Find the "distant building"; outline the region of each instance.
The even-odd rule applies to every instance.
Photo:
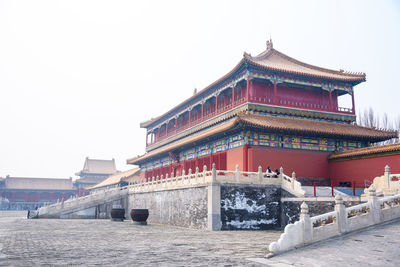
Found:
[[[114,159],[110,160],[90,159],[86,157],[83,169],[75,174],[81,178],[76,180],[74,184],[78,191],[78,195],[82,195],[86,191],[85,188],[90,187],[99,183],[103,181],[111,175],[118,172],[116,168]]]
[[[57,200],[66,199],[75,194],[76,190],[73,186],[72,178],[67,179],[45,178],[12,177],[7,176],[6,178],[0,178],[0,198],[8,199],[8,204],[7,209],[31,209],[42,206],[45,202],[56,202]]]
[[[129,184],[130,183],[136,183],[140,182],[140,168],[134,168],[129,170],[112,175],[100,183],[88,188],[87,189],[91,191],[112,187],[119,186],[125,186]]]

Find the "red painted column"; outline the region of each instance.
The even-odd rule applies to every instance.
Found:
[[[329,105],[331,112],[333,110],[332,99],[332,93],[330,87],[329,90]]]
[[[188,124],[190,128],[191,125],[191,109],[188,110],[189,116],[189,121]]]
[[[273,99],[273,103],[276,104],[277,102],[277,87],[276,80],[274,80],[274,84]]]
[[[217,114],[218,108],[218,95],[216,95],[215,99],[216,97],[215,104],[215,114]]]
[[[249,96],[250,90],[250,79],[251,78],[247,77],[246,93],[246,101],[249,102],[250,100],[250,94]]]
[[[201,115],[201,121],[203,121],[204,111],[204,102],[202,102]]]
[[[354,95],[354,91],[353,89],[352,96],[352,114],[355,114],[355,104]]]
[[[332,95],[332,91],[333,90],[329,89],[329,108],[332,112],[333,108],[333,104]]]
[[[234,107],[235,103],[235,84],[232,88],[232,109]]]
[[[246,144],[243,147],[243,171],[246,172],[248,171],[248,146],[250,145]]]

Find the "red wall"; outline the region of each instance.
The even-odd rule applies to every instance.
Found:
[[[334,186],[338,186],[340,182],[350,182],[354,181],[356,186],[364,187],[364,179],[371,181],[376,177],[383,175],[385,166],[389,164],[392,173],[400,173],[400,154],[393,154],[393,155],[373,157],[367,158],[358,159],[354,159],[339,161],[331,161],[329,164],[329,169],[331,177],[334,183]]]
[[[307,89],[292,88],[281,85],[277,85],[277,98],[278,104],[280,100],[301,103],[323,105],[329,107],[329,92],[323,90],[319,91],[315,90]],[[269,85],[260,83],[252,83],[250,92],[250,96],[253,97],[264,99],[264,98],[272,100],[273,98],[273,85]],[[334,91],[332,94],[332,104],[334,108],[338,107],[337,93]]]
[[[284,173],[290,176],[293,171],[295,171],[297,177],[318,178],[328,178],[329,172],[327,156],[332,152],[325,152],[313,151],[272,148],[256,147],[249,147],[249,171],[258,171],[258,166],[262,166],[264,172],[269,165],[272,170],[278,169],[282,166],[284,170]]]
[[[239,170],[242,171],[243,171],[243,147],[240,147],[228,150],[227,151],[227,170],[235,170],[237,163],[239,166]]]

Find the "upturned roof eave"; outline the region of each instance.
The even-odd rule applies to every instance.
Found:
[[[167,145],[151,151],[139,156],[132,158],[126,160],[127,164],[133,164],[137,165],[137,164],[142,162],[147,159],[167,152],[177,148],[188,144],[214,135],[224,131],[228,130],[236,125],[239,121],[238,117],[235,118],[223,123],[222,125],[217,125],[203,132],[199,133],[195,135],[184,137],[183,139],[174,141],[173,143]]]
[[[257,65],[258,66],[274,71],[278,71],[282,72],[291,73],[299,75],[319,78],[324,79],[328,79],[338,81],[344,81],[349,82],[351,81],[360,83],[361,82],[366,81],[366,73],[354,73],[330,69],[317,66],[300,61],[285,54],[271,47],[254,57],[247,53],[244,54],[244,59],[247,61]],[[269,67],[257,62],[265,59],[272,55],[272,54],[276,54],[286,60],[298,65],[311,69],[327,73],[327,75],[314,75],[301,72],[298,72],[286,69]],[[339,78],[330,77],[329,74],[338,75],[343,77],[343,79]]]
[[[351,83],[353,86],[365,81],[367,80],[365,74],[354,74],[323,68],[302,62],[286,55],[273,48],[266,50],[259,55],[254,57],[247,53],[244,53],[243,57],[235,67],[228,73],[208,86],[203,89],[198,93],[190,97],[173,108],[161,115],[153,119],[140,123],[140,128],[147,128],[168,114],[176,110],[183,105],[188,103],[195,98],[200,96],[212,87],[226,79],[236,71],[240,68],[243,63],[251,64],[258,67],[271,71],[281,72],[314,78],[337,81]],[[266,66],[255,61],[262,58],[267,57],[272,53],[278,53],[282,57],[296,64],[309,68],[320,71],[343,76],[343,78],[333,77],[329,76],[329,74],[325,75],[312,75],[312,74],[285,69]]]

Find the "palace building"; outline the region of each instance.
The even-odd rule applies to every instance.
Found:
[[[194,172],[197,166],[201,172],[205,165],[209,170],[214,162],[218,170],[234,170],[238,164],[240,171],[257,171],[258,166],[262,166],[264,172],[269,165],[273,171],[283,166],[286,173],[296,172],[297,177],[308,179],[331,179],[329,157],[334,153],[367,147],[374,143],[397,137],[397,132],[380,130],[356,125],[354,87],[366,80],[366,74],[331,70],[304,63],[275,50],[270,39],[265,51],[255,57],[245,52],[239,63],[227,74],[162,115],[140,124],[147,130],[146,154],[134,158],[128,159],[126,163],[138,165],[141,169],[140,178],[149,180],[153,177],[188,173],[190,169]],[[351,108],[339,107],[338,98],[345,95],[351,97]]]
[[[73,186],[72,178],[65,179],[49,178],[14,177],[8,176],[4,178],[0,178],[0,197],[8,200],[9,202],[7,209],[33,209],[41,206],[47,202],[52,203],[62,199],[67,199],[75,194],[76,190]]]
[[[84,194],[88,193],[87,188],[91,187],[104,181],[110,176],[119,172],[116,168],[115,161],[114,159],[109,160],[97,159],[89,159],[89,157],[86,157],[83,169],[75,174],[81,178],[76,180],[74,184],[78,191],[78,195],[80,196]]]

